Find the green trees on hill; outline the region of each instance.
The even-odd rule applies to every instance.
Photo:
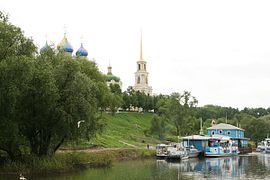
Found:
[[[244,108],[243,110],[239,110],[235,108],[229,107],[224,107],[212,105],[207,105],[205,106],[196,108],[196,114],[195,112],[197,118],[201,117],[203,120],[204,129],[205,129],[211,126],[211,123],[213,119],[218,123],[228,123],[239,127],[245,129],[245,136],[255,141],[260,141],[266,138],[270,133],[269,128],[270,130],[270,121],[269,114],[270,112],[268,107],[268,109],[260,108]]]
[[[161,137],[161,133],[165,134],[165,130],[164,128],[166,124],[173,124],[176,130],[175,133],[176,136],[183,135],[191,134],[195,132],[198,125],[196,124],[196,120],[194,112],[198,102],[195,97],[192,96],[190,92],[184,91],[182,94],[178,93],[173,93],[169,96],[164,96],[159,99],[156,106],[157,106],[157,111],[158,117],[154,116],[152,120],[152,125],[150,129],[150,130],[153,134],[158,133],[160,138]]]
[[[123,93],[123,101],[122,108],[129,111],[131,107],[134,107],[143,108],[144,112],[145,111],[153,110],[154,108],[154,96],[150,96],[149,94],[145,94],[145,93],[139,91],[135,91],[132,87],[130,87],[125,91]]]
[[[60,147],[65,140],[75,140],[78,138],[90,138],[103,127],[103,123],[98,114],[99,109],[105,109],[111,100],[111,94],[105,82],[105,77],[99,71],[95,63],[80,57],[74,57],[63,52],[55,52],[49,47],[40,54],[36,54],[36,49],[32,41],[24,36],[21,30],[8,22],[8,17],[1,13],[0,16],[0,44],[1,50],[0,71],[0,150],[6,151],[12,159],[16,159],[22,154],[22,150],[28,151],[33,154],[40,156],[52,154]]]

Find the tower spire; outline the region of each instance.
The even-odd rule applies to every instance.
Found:
[[[106,74],[112,74],[112,67],[110,62],[109,60],[108,73]]]
[[[140,47],[140,61],[143,61],[143,56],[142,43],[142,31],[141,29],[141,34]]]

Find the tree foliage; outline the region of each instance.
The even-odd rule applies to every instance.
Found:
[[[35,55],[36,48],[30,39],[26,39],[20,29],[12,25],[8,21],[8,17],[0,13],[0,57],[0,137],[0,149],[6,151],[12,159],[21,155],[21,150],[23,146],[28,146],[31,153],[40,156],[52,154],[62,145],[65,140],[75,140],[79,138],[90,138],[103,127],[103,123],[98,113],[99,109],[105,108],[111,99],[111,94],[105,82],[105,77],[99,71],[95,63],[83,58],[77,57],[73,57],[69,54],[62,52],[57,52],[53,49],[49,48]]]
[[[196,98],[192,96],[190,92],[184,91],[182,94],[178,93],[173,93],[169,96],[160,98],[156,105],[158,109],[157,112],[158,115],[166,119],[175,126],[176,130],[176,135],[183,135],[190,134],[195,131],[196,125],[196,120],[194,114],[195,107],[196,107],[198,102],[197,102]]]
[[[163,139],[164,137],[165,132],[166,128],[165,127],[166,123],[164,119],[163,118],[156,115],[154,115],[151,121],[150,133],[154,135],[156,135],[160,138],[158,139]]]

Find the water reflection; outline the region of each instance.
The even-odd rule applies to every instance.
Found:
[[[248,155],[218,158],[191,159],[180,162],[175,162],[157,161],[156,165],[158,170],[165,167],[163,166],[167,166],[174,171],[177,170],[181,175],[190,177],[196,179],[270,179],[270,154],[265,154],[253,153]]]
[[[43,175],[26,175],[27,179],[44,180],[84,180],[88,179],[107,180],[153,180],[157,180],[196,179],[266,179],[270,179],[270,154],[251,153],[253,154],[248,155],[220,158],[190,159],[174,163],[153,159],[149,160],[131,161],[126,161],[114,163],[112,168],[104,169],[88,169],[88,170],[65,174]],[[13,179],[18,179],[18,176],[4,176],[0,174],[0,180]]]

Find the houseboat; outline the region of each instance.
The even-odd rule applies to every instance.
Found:
[[[207,131],[208,136],[215,135],[221,135],[230,137],[234,144],[237,144],[238,148],[238,149],[240,152],[240,154],[249,153],[253,152],[252,151],[251,147],[248,146],[248,138],[245,138],[244,135],[244,129],[231,125],[230,124],[220,123],[221,124],[213,125],[213,126],[208,128]]]
[[[222,135],[213,135],[209,137],[208,141],[208,145],[205,150],[204,155],[207,157],[223,157],[237,155],[240,153],[238,149],[237,141],[234,140],[230,137]]]
[[[198,155],[203,155],[205,149],[208,144],[208,140],[209,138],[208,136],[198,135],[192,135],[190,136],[182,137],[183,145],[188,149],[194,149],[194,148],[198,151]],[[192,150],[191,150],[191,151],[195,152]],[[192,152],[191,153],[192,155]]]
[[[215,125],[214,123],[211,128],[210,126],[207,130],[207,135],[195,135],[183,137],[184,146],[187,147],[193,146],[202,153],[199,154],[204,155],[205,153],[206,147],[209,146],[209,139],[213,136],[218,135],[230,137],[231,141],[232,141],[233,145],[238,147],[238,150],[241,154],[248,153],[252,152],[252,150],[248,145],[248,138],[244,138],[244,130],[235,126],[228,124],[222,123]],[[270,153],[270,149],[269,147],[269,151]]]

